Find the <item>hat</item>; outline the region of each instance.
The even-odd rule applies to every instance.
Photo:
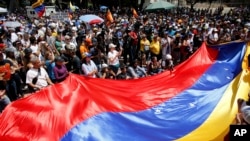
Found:
[[[73,26],[71,30],[73,31],[77,31],[77,27],[74,26],[74,28]]]
[[[64,47],[68,50],[75,50],[76,48],[77,47],[73,44],[68,44]]]
[[[173,57],[169,54],[166,54],[166,58],[167,60],[171,60],[172,58]]]
[[[115,48],[117,46],[112,43],[110,43],[109,46],[109,48]]]
[[[103,69],[108,67],[108,65],[106,64],[102,64],[101,67]]]
[[[51,28],[55,28],[56,26],[56,24],[55,23],[51,23],[50,26]]]

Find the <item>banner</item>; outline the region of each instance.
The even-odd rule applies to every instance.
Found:
[[[75,141],[81,140],[88,141],[128,141],[132,140],[139,141],[170,141],[174,140],[185,141],[210,141],[208,140],[222,141],[227,134],[231,123],[233,123],[237,110],[237,98],[246,98],[249,90],[249,81],[245,81],[249,76],[249,72],[242,70],[242,63],[247,47],[246,43],[242,42],[233,42],[231,43],[209,47],[204,43],[188,60],[176,67],[171,73],[167,71],[157,75],[135,80],[114,80],[90,78],[72,74],[63,82],[50,86],[27,97],[12,103],[7,107],[0,116],[0,140],[3,141]]]

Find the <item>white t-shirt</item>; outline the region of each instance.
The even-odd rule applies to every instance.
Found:
[[[28,39],[27,41],[23,39],[21,41],[22,44],[25,48],[30,46],[30,41]]]
[[[48,84],[47,80],[49,77],[45,69],[41,67],[40,70],[40,75],[38,77],[37,81],[35,85],[36,85],[40,88],[42,88],[48,86]],[[28,70],[26,77],[26,84],[32,83],[32,81],[38,74],[38,69],[36,69],[32,68]]]
[[[97,68],[97,67],[95,63],[94,63],[91,59],[89,64],[87,64],[83,63],[82,65],[82,69],[84,73],[84,75],[87,75],[91,72],[98,69]],[[96,76],[94,73],[92,77],[95,78],[96,78]]]
[[[109,61],[109,65],[119,65],[119,59],[117,55],[118,53],[116,50],[113,50],[113,52],[110,51],[108,52],[108,61]],[[111,62],[110,60],[113,60],[114,59],[114,61]],[[115,59],[114,58],[115,58]]]

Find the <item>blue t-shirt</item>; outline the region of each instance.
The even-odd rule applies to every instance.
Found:
[[[51,80],[55,80],[54,70],[53,72],[53,70],[55,66],[55,62],[52,62],[51,64],[51,60],[46,60],[45,63],[48,73],[49,76]]]

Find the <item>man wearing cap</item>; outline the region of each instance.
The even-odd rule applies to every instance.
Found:
[[[110,43],[109,46],[110,51],[108,53],[108,63],[111,69],[112,69],[115,74],[117,74],[118,71],[120,66],[119,59],[119,58],[122,53],[122,48],[119,52],[115,49],[116,47],[117,46],[112,43]]]

